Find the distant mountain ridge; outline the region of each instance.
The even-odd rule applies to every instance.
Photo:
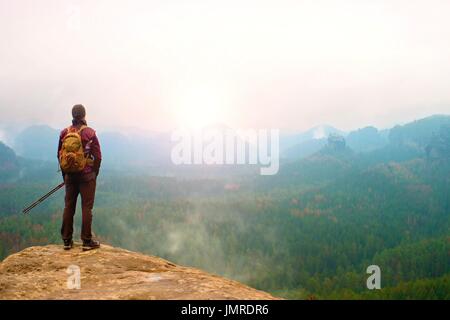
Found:
[[[17,154],[29,159],[51,161],[56,161],[57,153],[57,147],[59,135],[59,130],[50,127],[46,125],[37,125],[35,126],[31,126],[23,130],[15,137],[13,147]]]
[[[450,115],[434,115],[402,125],[397,125],[390,129],[379,130],[372,126],[361,128],[345,134],[330,130],[328,135],[333,134],[341,135],[345,138],[347,146],[356,152],[365,153],[385,150],[391,152],[390,149],[397,148],[398,151],[404,150],[410,154],[415,149],[415,154],[425,152],[425,148],[432,142],[433,138],[440,133],[443,127],[450,126]],[[297,136],[298,142],[297,144],[281,151],[283,156],[288,159],[299,159],[304,158],[313,154],[325,147],[327,143],[326,138],[311,138],[312,128],[307,135]]]
[[[20,168],[19,161],[14,151],[9,147],[0,141],[0,181],[5,180],[9,180],[7,179],[14,178],[19,172]]]
[[[301,159],[312,155],[318,152],[327,145],[327,138],[331,135],[343,136],[348,147],[356,153],[369,153],[374,152],[374,154],[386,153],[386,158],[401,159],[415,155],[424,153],[427,146],[440,131],[442,126],[450,126],[450,115],[435,115],[402,125],[397,125],[390,129],[380,130],[374,127],[370,126],[349,132],[345,132],[328,125],[317,126],[298,134],[280,135],[280,147],[281,157],[287,160]],[[111,131],[98,132],[105,160],[103,164],[105,168],[129,168],[146,166],[154,167],[171,165],[170,152],[172,144],[169,133],[158,133],[134,129],[129,132]],[[27,127],[15,136],[12,146],[17,155],[27,159],[56,162],[56,152],[59,130],[43,125]]]

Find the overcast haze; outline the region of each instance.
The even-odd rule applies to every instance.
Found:
[[[297,131],[325,123],[347,130],[369,125],[384,127],[438,113],[450,114],[450,1],[394,1],[146,1],[22,1],[0,0],[0,103],[2,123],[46,123],[56,127],[65,126],[69,119],[70,106],[82,102],[88,109],[88,119],[99,128],[133,126],[151,130],[169,130],[180,125],[202,125],[209,122],[221,122],[236,127],[278,128]]]

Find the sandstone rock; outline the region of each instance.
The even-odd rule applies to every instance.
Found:
[[[66,251],[59,245],[52,245],[31,247],[10,256],[0,263],[0,299],[143,299],[147,300],[156,299],[277,299],[269,294],[249,287],[238,282],[230,280],[201,271],[197,269],[176,265],[163,259],[112,247],[107,245],[102,245],[100,249],[83,252],[79,243],[72,250]],[[69,288],[75,274],[67,273],[68,270],[80,270],[80,289],[73,289]]]

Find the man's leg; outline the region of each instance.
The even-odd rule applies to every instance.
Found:
[[[71,240],[73,233],[73,218],[75,213],[76,207],[76,203],[79,192],[79,188],[77,183],[65,183],[65,205],[61,230],[61,235],[63,240]]]
[[[96,180],[95,178],[88,181],[84,181],[80,183],[79,188],[80,186],[80,190],[82,205],[82,221],[81,238],[83,242],[90,241],[92,238],[91,228],[92,222],[92,211],[94,203],[96,186]]]

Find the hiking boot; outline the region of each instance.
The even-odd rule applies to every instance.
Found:
[[[82,249],[84,251],[95,249],[100,247],[100,242],[96,240],[91,240],[83,240],[83,244]]]
[[[69,240],[63,240],[64,242],[64,250],[71,250],[69,249],[73,248],[73,240],[71,239],[67,239]]]

